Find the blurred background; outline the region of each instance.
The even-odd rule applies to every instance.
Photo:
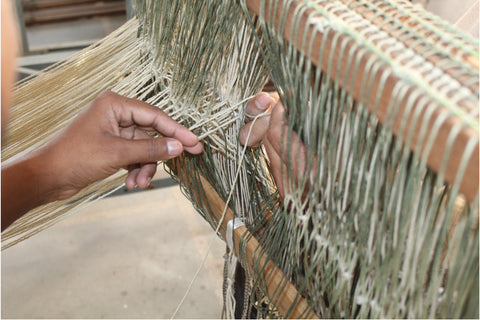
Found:
[[[94,203],[52,227],[1,253],[1,317],[7,318],[170,318],[180,302],[202,261],[206,257],[205,264],[178,314],[177,318],[217,318],[221,317],[224,243],[215,236],[210,227],[195,211],[181,193],[179,187],[160,167],[150,189],[129,191],[124,189]],[[123,24],[133,13],[131,1],[115,0],[15,0],[22,40],[22,53],[17,62],[20,79],[35,73],[49,65],[67,57],[102,38]],[[413,1],[477,37],[479,33],[479,0],[421,0]]]

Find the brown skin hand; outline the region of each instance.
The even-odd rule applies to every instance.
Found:
[[[291,153],[299,156],[291,158],[295,181],[304,173],[306,160],[305,159],[305,147],[295,132],[292,131],[291,140],[287,141],[286,135],[282,140],[282,132],[286,130],[287,126],[284,122],[284,108],[277,93],[270,94],[263,92],[258,94],[247,103],[246,113],[249,115],[249,120],[241,130],[240,135],[240,141],[243,145],[254,146],[263,141],[270,163],[270,168],[279,192],[281,199],[284,199],[287,188],[283,183],[282,171],[287,173],[285,159],[287,159],[285,153],[282,158],[282,150],[287,150],[286,146],[290,143]],[[253,121],[255,117],[264,113],[266,114]]]
[[[98,96],[71,124],[44,147],[11,164],[2,167],[2,231],[14,221],[30,210],[40,205],[57,200],[67,199],[92,183],[108,177],[123,168],[128,168],[129,172],[126,181],[127,188],[131,189],[135,187],[146,188],[156,171],[158,161],[168,160],[181,154],[184,150],[196,155],[203,151],[203,145],[199,142],[198,137],[157,108],[140,101],[124,97],[111,92],[105,92]],[[163,137],[155,138],[145,132],[156,131]]]

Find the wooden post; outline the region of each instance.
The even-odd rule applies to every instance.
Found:
[[[306,301],[298,292],[294,285],[290,282],[272,260],[269,259],[258,242],[244,225],[233,230],[235,249],[235,254],[241,259],[240,250],[241,240],[249,239],[245,247],[246,261],[241,261],[242,265],[249,270],[252,275],[255,276],[254,268],[254,264],[259,266],[264,273],[256,280],[266,284],[266,290],[265,294],[274,301],[276,307],[282,315],[286,315],[291,310],[289,317],[294,319],[299,318],[319,318]],[[228,207],[208,181],[200,173],[195,173],[202,186],[202,193],[200,194],[193,186],[192,182],[194,178],[191,173],[182,172],[183,164],[184,159],[180,158],[172,160],[173,165],[172,167],[182,184],[188,188],[192,194],[197,204],[208,204],[208,213],[218,221],[222,221],[219,231],[226,240],[227,223],[235,217],[233,211]],[[225,210],[225,216],[221,216]]]

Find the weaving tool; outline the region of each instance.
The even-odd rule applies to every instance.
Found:
[[[17,88],[17,115],[34,108],[46,118],[49,126],[37,136],[29,135],[22,116],[15,116],[7,147],[3,148],[4,159],[42,144],[100,92],[109,89],[157,105],[205,139],[206,150],[203,156],[184,158],[181,169],[192,176],[184,191],[208,222],[215,228],[220,218],[211,215],[209,204],[197,196],[206,193],[205,178],[225,201],[229,192],[234,195],[227,204],[235,216],[243,218],[249,232],[237,243],[239,259],[249,272],[252,283],[251,307],[264,317],[312,316],[309,310],[277,306],[278,293],[286,289],[287,282],[280,283],[273,291],[269,289],[265,261],[272,261],[295,288],[294,301],[304,300],[318,317],[478,317],[478,42],[435,17],[403,1],[313,1],[169,2],[146,1],[138,4],[138,17],[100,43]],[[284,181],[290,191],[281,205],[268,172],[268,163],[261,148],[249,149],[241,159],[237,137],[243,118],[243,100],[260,90],[267,78],[271,79],[288,109],[286,137],[297,131],[307,149],[306,174],[296,181],[291,170]],[[17,223],[3,236],[3,248],[43,228],[81,202],[70,202],[38,209]],[[66,83],[65,91],[74,97],[68,104],[37,88],[43,83],[63,83],[72,73],[79,77]],[[90,188],[80,195],[92,198],[119,183],[121,178],[116,177]],[[255,260],[242,249],[253,238],[260,244]],[[292,163],[294,156],[287,145],[285,149],[287,163]],[[96,88],[81,82],[93,74]],[[172,173],[182,176],[171,162]]]

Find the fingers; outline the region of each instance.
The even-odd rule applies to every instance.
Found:
[[[157,163],[148,163],[141,165],[135,165],[129,166],[129,172],[125,182],[127,189],[132,190],[137,186],[143,190],[149,186],[152,179],[156,172],[157,168]]]
[[[165,113],[159,109],[142,101],[121,96],[111,92],[106,92],[101,95],[100,99],[107,99],[107,105],[114,109],[114,114],[120,127],[127,127],[133,125],[148,128],[153,128],[164,136],[174,138],[179,141],[185,146],[185,150],[191,153],[197,154],[203,152],[203,146],[199,141],[198,137],[186,128],[172,119]]]
[[[291,173],[293,173],[295,181],[296,182],[305,175],[306,157],[306,151],[305,146],[296,132],[293,131],[289,140],[285,134],[284,139],[284,158],[287,163],[287,168],[291,168],[291,172],[287,172],[287,176]]]
[[[114,161],[114,166],[121,167],[128,167],[129,173],[125,182],[128,189],[132,189],[137,186],[141,188],[147,188],[157,168],[157,161],[168,160],[181,154],[184,150],[193,154],[200,154],[203,150],[203,145],[199,142],[198,137],[159,109],[141,101],[124,97],[111,92],[105,92],[99,96],[97,103],[110,111],[111,121],[118,129],[114,130],[116,138]],[[155,130],[165,137],[154,138],[146,133],[143,129]]]
[[[116,166],[128,168],[129,173],[125,181],[126,187],[131,190],[137,186],[143,189],[148,187],[157,169],[157,161],[162,161],[170,159],[180,155],[183,151],[183,146],[179,141],[169,138],[151,138],[134,140],[118,138],[115,150],[119,150],[117,157],[117,162]]]
[[[129,172],[125,182],[127,189],[131,190],[137,186],[143,189],[148,187],[156,171],[157,167],[157,162],[142,164],[137,164],[129,165],[127,168]],[[153,137],[149,136],[146,132],[134,126],[131,126],[120,131],[120,137],[127,139],[139,140],[140,139],[153,139]]]
[[[247,102],[246,110],[246,115],[249,119],[253,119],[256,116],[266,111],[269,107],[273,106],[276,102],[275,99],[275,95],[271,95],[265,92],[261,92]]]
[[[283,184],[291,177],[296,184],[305,175],[306,155],[306,148],[296,132],[292,132],[289,140],[287,133],[287,127],[280,125],[274,127],[274,130],[268,132],[268,138],[263,140],[270,164],[270,169],[276,183],[279,194],[282,199],[284,198],[285,194],[289,192],[289,186]],[[272,122],[274,117],[272,116]]]
[[[253,120],[249,122],[241,129],[239,138],[241,143],[248,146],[255,146],[263,139],[268,129],[270,122],[270,116],[269,114],[272,107],[278,100],[278,94],[270,94],[262,92],[249,101],[246,108],[246,119]],[[261,115],[267,112],[267,115]]]
[[[159,161],[164,161],[179,156],[184,150],[182,143],[176,139],[168,138],[155,138],[135,140],[116,138],[114,143],[116,144],[113,149],[117,153],[114,156],[114,165],[118,167],[126,167],[131,164],[142,163],[155,163]]]
[[[191,146],[189,146],[183,145],[184,150],[192,154],[198,154],[202,153],[203,149],[203,144],[198,141],[198,136],[197,138],[197,142],[195,145]]]
[[[283,155],[284,162],[286,162],[287,167],[291,169],[294,175],[296,182],[299,176],[303,176],[305,171],[306,151],[305,147],[299,135],[295,131],[291,131],[290,136],[288,136],[288,128],[286,124],[284,124],[284,112],[282,104],[279,102],[272,112],[271,121],[271,125],[265,140],[270,143],[270,148],[273,149],[276,154]]]
[[[128,167],[128,174],[125,180],[125,186],[126,186],[128,190],[130,190],[134,189],[137,185],[137,178],[138,174],[140,171],[140,165],[132,165]]]
[[[284,164],[283,160],[280,155],[270,143],[270,141],[266,140],[264,142],[270,164],[270,170],[273,177],[275,181],[281,199],[284,199],[285,195],[285,190],[284,190],[282,170],[284,169]]]
[[[275,180],[280,197],[283,199],[286,193],[290,192],[288,184],[284,186],[284,182],[291,181],[296,184],[306,175],[306,148],[304,144],[297,133],[293,131],[288,136],[288,127],[285,122],[284,115],[284,107],[279,101],[272,111],[269,128],[263,140],[268,157],[270,161],[270,169]]]
[[[272,146],[279,155],[281,151],[281,141],[280,136],[281,138],[286,130],[286,124],[284,127],[284,108],[281,102],[278,102],[275,106],[272,111],[270,125],[267,133],[265,138],[269,140]]]
[[[149,186],[152,179],[156,172],[157,168],[157,163],[149,163],[142,166],[141,166],[140,170],[137,176],[136,182],[138,187],[143,189],[148,187]]]
[[[239,139],[242,145],[246,145],[250,147],[258,145],[265,135],[268,129],[269,124],[270,120],[270,116],[265,116],[253,121],[248,123],[241,128]]]

